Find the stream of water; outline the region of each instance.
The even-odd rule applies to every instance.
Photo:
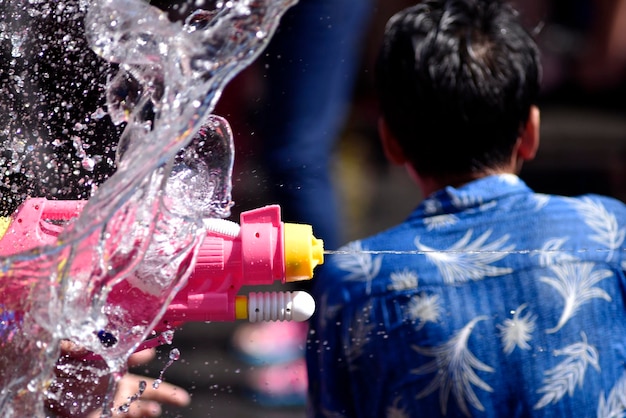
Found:
[[[6,211],[30,196],[89,198],[80,216],[65,226],[56,243],[1,259],[0,299],[0,416],[10,418],[55,416],[59,410],[78,416],[95,407],[104,406],[105,415],[111,414],[110,400],[86,391],[78,395],[76,388],[54,375],[61,341],[68,340],[104,359],[100,362],[66,369],[82,385],[107,385],[109,395],[125,370],[128,357],[149,334],[175,293],[184,285],[205,232],[203,219],[229,216],[231,204],[232,134],[227,121],[211,114],[224,86],[263,50],[278,25],[281,15],[297,0],[243,0],[192,2],[179,6],[188,9],[185,21],[171,21],[165,12],[141,0],[0,0],[0,38],[4,62],[0,72],[3,178],[0,199]]]

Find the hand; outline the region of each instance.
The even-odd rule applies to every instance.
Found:
[[[161,403],[182,407],[187,406],[190,401],[190,396],[185,390],[177,386],[164,382],[160,383],[157,389],[153,389],[152,384],[154,380],[146,377],[128,373],[118,382],[117,389],[114,398],[115,417],[132,418],[158,417],[161,413]],[[129,359],[129,367],[145,364],[154,358],[155,352],[154,348],[133,354]],[[127,413],[119,413],[118,408],[123,405],[128,403],[129,399],[138,392],[139,386],[142,381],[146,381],[146,388],[142,395],[136,400],[130,403],[130,407]],[[100,411],[95,411],[87,417],[90,418],[100,418]]]
[[[61,355],[56,368],[56,377],[48,391],[48,411],[58,418],[69,418],[78,417],[97,418],[101,417],[101,409],[95,409],[102,405],[107,389],[108,377],[107,370],[101,360],[85,360],[88,353],[83,349],[65,340],[61,345]],[[183,407],[189,404],[190,396],[184,389],[168,383],[160,383],[158,389],[153,389],[152,384],[154,379],[127,373],[118,382],[114,396],[114,417],[131,418],[158,417],[161,413],[161,403]],[[129,359],[128,366],[132,367],[147,363],[154,358],[156,352],[152,349],[133,354]],[[145,382],[145,391],[130,403],[129,399],[138,393],[142,381]],[[128,406],[128,410],[124,412],[119,412],[119,408],[124,405]]]

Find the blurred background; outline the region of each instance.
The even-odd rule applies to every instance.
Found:
[[[403,169],[387,164],[377,141],[377,109],[373,87],[374,60],[386,21],[394,12],[415,2],[395,0],[364,1],[362,6],[351,0],[342,18],[309,15],[309,20],[319,19],[330,32],[348,16],[360,13],[363,24],[349,33],[335,33],[333,40],[326,39],[325,52],[318,56],[310,51],[318,40],[314,35],[298,44],[300,55],[278,57],[301,66],[284,71],[283,78],[317,70],[317,59],[338,67],[344,59],[355,60],[352,72],[339,75],[345,91],[325,100],[332,101],[338,120],[336,128],[329,127],[319,135],[331,136],[318,143],[330,142],[327,168],[330,184],[297,183],[294,179],[277,179],[275,162],[268,162],[267,155],[269,147],[279,147],[268,137],[273,131],[262,126],[271,118],[286,125],[298,116],[283,108],[274,115],[268,115],[268,101],[283,99],[285,105],[306,113],[323,127],[330,126],[308,93],[295,98],[289,96],[289,91],[272,91],[272,71],[277,71],[273,47],[251,67],[230,83],[215,113],[225,116],[232,124],[237,148],[233,180],[234,218],[242,211],[275,202],[291,209],[284,211],[284,221],[310,223],[326,242],[326,224],[334,222],[336,235],[330,235],[328,248],[377,232],[404,219],[422,198],[411,185]],[[626,201],[626,2],[621,0],[536,0],[519,0],[517,6],[527,27],[534,32],[541,49],[544,71],[540,104],[542,121],[540,150],[537,159],[524,167],[521,177],[536,191],[569,195],[598,192]],[[166,416],[203,417],[261,417],[300,418],[304,416],[304,404],[270,406],[251,390],[250,379],[261,367],[244,362],[233,347],[233,337],[242,324],[190,324],[178,332],[174,341],[184,354],[165,374],[167,380],[181,385],[193,393],[192,406],[184,411],[168,410]],[[323,204],[322,212],[306,213],[306,199],[276,194],[282,186],[307,190]],[[276,37],[293,37],[297,20],[288,15]],[[300,161],[296,168],[300,176],[323,176],[319,169]],[[328,71],[319,77],[314,89],[337,89]],[[351,45],[351,55],[332,51],[333,42]],[[306,378],[284,365],[284,381]],[[302,0],[294,9],[310,7],[312,2]],[[335,207],[331,201],[325,187],[334,189]],[[269,380],[262,389],[272,393]],[[300,94],[296,84],[289,87]],[[165,363],[166,355],[155,366]],[[310,130],[321,128],[312,124]]]
[[[530,30],[534,31],[542,52],[543,68],[543,87],[540,103],[542,120],[541,143],[538,157],[524,168],[522,176],[537,191],[570,195],[585,193],[604,193],[622,199],[626,198],[626,140],[626,2],[622,0],[521,1],[516,6]],[[422,197],[396,193],[412,189],[404,186],[406,179],[403,170],[387,164],[379,147],[377,133],[377,109],[374,93],[373,78],[375,57],[386,21],[395,11],[417,2],[395,0],[387,2],[380,0],[371,2],[367,26],[361,35],[358,67],[355,71],[354,85],[342,125],[332,149],[331,164],[332,181],[337,190],[342,243],[378,231],[402,219]],[[237,148],[233,190],[237,209],[244,210],[266,203],[273,187],[267,178],[270,167],[264,165],[261,158],[266,138],[260,137],[255,121],[263,114],[266,71],[262,59],[229,84],[215,112],[226,117],[233,126]]]

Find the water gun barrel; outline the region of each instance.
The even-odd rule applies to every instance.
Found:
[[[163,317],[162,326],[193,321],[230,321],[238,319],[247,319],[254,322],[261,320],[286,320],[305,321],[312,315],[314,310],[314,300],[305,292],[252,293],[247,296],[238,294],[239,289],[245,286],[272,285],[276,282],[286,283],[312,279],[315,266],[323,263],[323,242],[313,236],[311,225],[284,223],[280,221],[280,208],[276,204],[242,213],[239,225],[223,220],[214,220],[199,252],[195,268],[184,289],[177,294]]]

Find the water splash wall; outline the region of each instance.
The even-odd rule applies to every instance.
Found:
[[[3,258],[0,282],[1,305],[0,352],[0,415],[4,417],[54,416],[59,409],[79,416],[96,406],[109,406],[107,399],[88,392],[79,396],[54,375],[61,340],[70,340],[103,358],[92,370],[72,369],[73,375],[90,374],[81,384],[108,386],[110,394],[118,377],[124,372],[127,358],[147,336],[194,266],[196,251],[205,233],[203,219],[229,216],[231,204],[232,134],[226,120],[211,114],[225,84],[260,54],[277,27],[281,15],[297,0],[240,0],[208,2],[182,22],[171,22],[164,12],[141,0],[0,1],[0,39],[6,60],[0,71],[3,181],[0,198],[6,208],[12,207],[29,195],[55,197],[90,197],[79,218],[66,225],[56,244]],[[116,343],[103,345],[97,331],[105,331]],[[80,106],[80,100],[103,104],[97,107]],[[73,74],[71,79],[61,79],[60,74]]]

